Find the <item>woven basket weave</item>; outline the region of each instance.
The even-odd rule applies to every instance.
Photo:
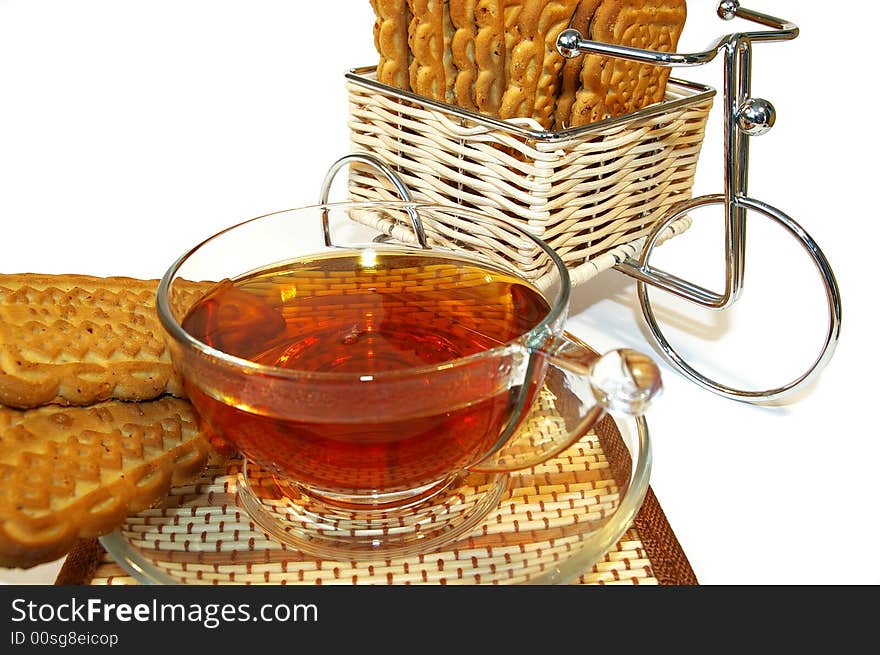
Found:
[[[350,107],[351,151],[372,153],[396,171],[417,200],[472,209],[517,223],[548,243],[564,260],[576,284],[634,254],[652,228],[672,205],[689,198],[714,92],[710,88],[670,79],[666,101],[629,115],[559,132],[545,132],[533,120],[500,121],[422,98],[376,82],[372,69],[359,69],[346,75]],[[400,200],[393,187],[379,175],[364,167],[355,167],[348,176],[351,200]],[[686,230],[689,219],[683,219],[664,234],[664,239]]]

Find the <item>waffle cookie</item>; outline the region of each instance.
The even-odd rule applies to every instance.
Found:
[[[44,407],[27,411],[0,407],[0,567],[28,567],[64,556],[77,539],[94,537],[113,531],[129,514],[142,511],[165,498],[171,486],[188,480],[203,468],[212,453],[207,436],[201,430],[189,401],[167,397],[137,404],[113,400],[88,407]]]
[[[163,330],[156,313],[155,300],[158,281],[118,277],[103,278],[80,275],[50,275],[17,274],[0,276],[0,406],[28,408],[49,404],[86,405],[109,399],[138,401],[152,399],[164,394],[183,395],[182,384],[172,365]],[[207,285],[183,283],[174,287],[181,290],[180,302],[191,302],[207,289]]]
[[[663,100],[670,69],[662,67],[588,54],[584,58],[580,79],[581,85],[572,108],[570,119],[571,126],[585,125],[608,117],[626,114]],[[686,20],[686,0],[603,0],[596,10],[590,25],[589,36],[591,40],[666,52],[675,51]]]

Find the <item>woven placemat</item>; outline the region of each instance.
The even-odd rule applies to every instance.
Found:
[[[600,512],[603,501],[614,493],[614,479],[628,464],[628,451],[613,420],[604,419],[589,437],[562,455],[563,466],[558,458],[528,472],[527,497],[517,491],[503,502],[498,514],[486,521],[495,524],[494,531],[468,537],[446,551],[373,566],[318,561],[269,541],[236,503],[235,462],[192,485],[174,490],[165,507],[132,517],[123,531],[133,543],[147,544],[168,557],[160,566],[174,566],[182,580],[204,583],[337,584],[341,582],[395,584],[422,582],[440,584],[456,581],[455,567],[463,561],[484,568],[502,564],[506,547],[541,554],[542,529],[524,529],[524,518],[540,526],[539,508],[544,510],[546,498],[572,493],[589,500],[575,511],[589,513],[594,500]],[[697,579],[653,491],[649,488],[635,520],[613,547],[575,582],[580,584],[673,585],[697,585]],[[70,552],[55,581],[59,585],[116,585],[138,583],[114,560],[97,540],[83,540]],[[515,505],[520,520],[502,519]]]

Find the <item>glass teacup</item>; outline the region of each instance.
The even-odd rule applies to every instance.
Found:
[[[409,553],[438,547],[477,524],[497,503],[509,472],[542,462],[576,441],[610,409],[638,415],[660,388],[659,372],[651,360],[631,351],[614,351],[600,358],[562,333],[571,292],[567,269],[556,253],[538,238],[503,220],[446,207],[399,203],[347,203],[288,210],[252,219],[207,239],[175,262],[159,284],[159,316],[172,338],[172,358],[183,377],[189,397],[208,427],[246,456],[240,496],[249,513],[270,535],[318,556]],[[563,427],[544,435],[520,428],[544,389],[556,398]],[[349,245],[335,245],[330,235],[344,231]]]

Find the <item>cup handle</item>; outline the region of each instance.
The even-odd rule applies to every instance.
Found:
[[[606,414],[642,417],[651,402],[662,390],[660,370],[650,357],[631,349],[613,350],[601,356],[573,336],[565,333],[560,344],[550,352],[539,350],[530,351],[533,388],[525,393],[535,396],[526,400],[529,409],[512,429],[512,433],[488,455],[467,469],[475,472],[500,473],[532,467],[556,455],[578,441]]]

